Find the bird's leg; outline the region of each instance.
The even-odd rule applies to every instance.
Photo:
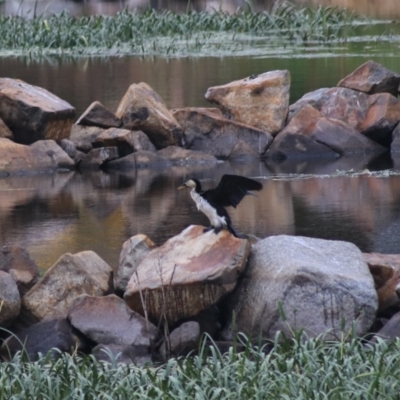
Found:
[[[213,228],[213,226],[209,226],[208,228],[204,228],[203,230],[203,234],[204,233],[211,231]]]

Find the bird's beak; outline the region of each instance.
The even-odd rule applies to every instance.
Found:
[[[180,186],[179,186],[177,190],[180,190],[186,188],[186,185],[184,184]]]

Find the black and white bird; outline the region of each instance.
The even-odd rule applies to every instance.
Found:
[[[204,213],[210,221],[211,227],[204,229],[205,232],[213,229],[216,234],[220,232],[223,228],[227,228],[230,233],[237,237],[240,237],[233,227],[228,213],[225,208],[229,206],[236,207],[246,195],[253,194],[249,191],[260,191],[262,188],[262,184],[252,179],[236,175],[222,175],[221,180],[216,188],[203,191],[199,180],[195,179],[190,179],[177,189],[191,188],[190,194],[196,205],[198,210]]]

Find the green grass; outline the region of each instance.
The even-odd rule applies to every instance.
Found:
[[[374,346],[364,346],[360,340],[354,338],[347,342],[327,343],[320,339],[296,340],[282,344],[272,344],[269,352],[264,348],[251,347],[247,344],[245,352],[237,353],[231,348],[225,355],[203,342],[198,354],[182,359],[172,359],[158,368],[152,367],[118,366],[114,363],[95,362],[94,358],[63,355],[56,361],[47,356],[36,362],[26,363],[18,356],[11,362],[0,363],[0,399],[175,399],[269,399],[305,399],[309,400],[318,399],[342,400],[357,399],[363,400],[400,399],[400,340],[390,343],[381,342]]]
[[[17,54],[34,54],[110,55],[117,54],[146,55],[150,54],[179,55],[202,53],[210,54],[221,49],[232,51],[259,45],[260,41],[285,41],[306,43],[310,41],[327,42],[340,38],[346,37],[351,26],[360,23],[361,19],[356,19],[352,13],[332,7],[325,8],[320,7],[315,10],[308,8],[297,8],[288,2],[275,7],[269,12],[237,11],[234,15],[218,11],[212,13],[204,12],[190,12],[179,14],[168,11],[159,13],[150,9],[142,14],[123,11],[114,16],[95,16],[74,18],[65,12],[49,17],[35,15],[30,19],[12,16],[0,16],[0,53],[4,55]]]

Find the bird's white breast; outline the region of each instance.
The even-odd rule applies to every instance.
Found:
[[[223,217],[219,216],[214,208],[201,196],[193,189],[190,193],[192,198],[196,204],[198,210],[202,212],[207,216],[210,221],[211,225],[216,228],[222,226],[220,225],[226,226],[226,222],[225,217]]]

